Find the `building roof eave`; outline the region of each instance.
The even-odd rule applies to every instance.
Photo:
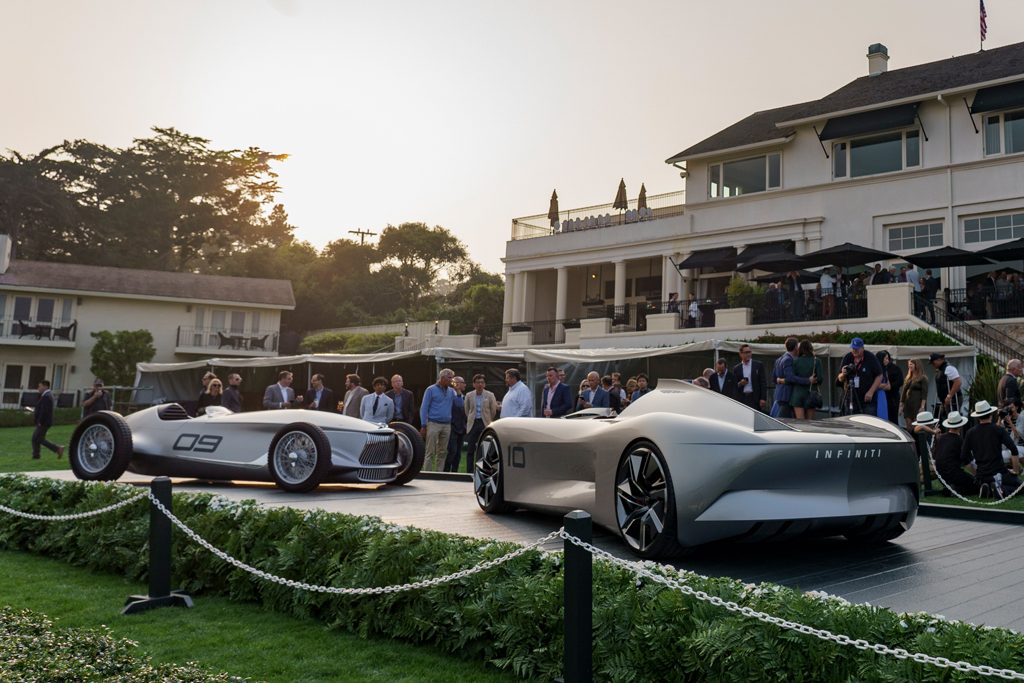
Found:
[[[699,160],[714,157],[720,157],[750,151],[787,144],[795,137],[795,132],[790,132],[779,137],[739,146],[689,155],[685,154],[675,156],[665,160],[665,164],[672,164],[684,161]]]

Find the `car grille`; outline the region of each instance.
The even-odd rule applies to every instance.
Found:
[[[360,480],[370,482],[392,480],[395,476],[396,467],[387,467],[383,468],[360,468],[357,475]]]
[[[394,435],[369,434],[359,459],[360,465],[397,465],[397,443]],[[389,475],[383,478],[389,478]]]

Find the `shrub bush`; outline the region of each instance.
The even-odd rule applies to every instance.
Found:
[[[867,345],[932,346],[957,346],[961,344],[940,333],[932,330],[918,328],[906,330],[876,330],[857,332],[838,330],[818,332],[810,335],[799,335],[801,339],[806,338],[816,343],[830,343],[847,344],[855,337],[861,337]],[[777,335],[768,333],[752,340],[756,343],[783,343],[789,335]]]
[[[13,427],[34,426],[33,413],[25,410],[11,409],[0,410],[0,428]],[[54,425],[60,425],[73,424],[77,423],[81,414],[81,409],[77,407],[71,408],[56,408],[54,412]]]
[[[343,597],[300,591],[265,582],[230,567],[178,533],[174,555],[174,575],[188,591],[219,593],[365,635],[376,634],[426,644],[461,657],[486,660],[522,676],[550,679],[560,674],[563,645],[561,554],[532,551],[498,568],[430,589],[376,597]],[[597,679],[621,681],[699,680],[732,681],[925,681],[974,680],[948,671],[860,651],[757,622],[668,589],[599,560],[594,564],[594,665]],[[174,497],[175,514],[215,546],[267,572],[310,583],[343,586],[388,585],[445,575],[511,551],[515,546],[384,524],[377,519],[286,508],[262,508],[252,501],[237,503],[208,495],[180,494]],[[945,620],[928,614],[905,614],[769,584],[752,585],[725,578],[709,578],[663,566],[655,570],[684,580],[690,586],[769,614],[888,646],[1024,671],[1024,634]],[[143,502],[81,523],[48,523],[8,517],[0,527],[0,548],[28,550],[138,580],[145,578],[148,517]],[[19,474],[0,476],[0,502],[16,509],[45,515],[91,510],[134,495],[138,490],[127,486],[31,479]]]
[[[326,332],[305,337],[300,346],[300,351],[312,353],[368,353],[383,350],[392,350],[394,346],[394,340],[397,335],[393,333],[351,334],[332,332]]]

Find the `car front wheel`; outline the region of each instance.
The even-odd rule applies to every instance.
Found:
[[[424,462],[425,448],[423,439],[419,432],[413,426],[403,422],[392,422],[388,426],[395,431],[397,443],[399,467],[394,480],[389,484],[399,486],[407,483],[417,476],[421,470]]]
[[[294,492],[307,492],[316,488],[326,476],[331,464],[331,448],[328,438],[322,429],[314,425],[306,423],[293,423],[282,428],[275,436],[270,445],[268,461],[271,476],[277,485],[285,491]]]
[[[477,446],[473,474],[474,490],[478,504],[483,511],[493,514],[510,511],[513,507],[505,502],[502,457],[500,443],[496,434],[492,430],[488,430],[483,433]]]
[[[663,457],[657,447],[651,442],[641,441],[631,446],[620,462],[616,473],[615,508],[617,524],[621,535],[632,551],[641,557],[649,559],[677,555],[683,552],[677,538],[673,488],[670,475]]]
[[[76,428],[71,438],[69,459],[71,467],[76,477],[83,480],[117,480],[125,471],[133,454],[133,446],[131,430],[123,417],[117,413],[102,411],[86,417]]]

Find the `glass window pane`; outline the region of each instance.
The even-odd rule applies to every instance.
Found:
[[[970,232],[965,234],[965,243],[974,243],[978,242],[980,237],[978,232]]]
[[[1024,225],[1024,214],[1014,214],[1012,217],[1012,221],[1014,225]]]
[[[980,240],[984,242],[989,241],[994,241],[996,238],[994,229],[988,230],[984,229],[980,231]]]
[[[9,389],[17,389],[21,387],[21,380],[23,369],[22,365],[7,365],[5,370],[4,381],[4,388]]]
[[[6,302],[7,298],[5,293],[0,293],[0,335],[2,335],[2,321],[4,320],[6,313]]]
[[[941,232],[938,234],[933,234],[930,239],[930,242],[928,246],[933,247],[941,247],[943,243],[943,240]]]
[[[985,154],[989,155],[1001,153],[999,120],[998,116],[985,117],[985,122],[984,126],[985,132]]]
[[[981,229],[993,229],[995,226],[995,221],[994,217],[988,216],[980,219],[980,225]]]
[[[21,320],[28,321],[30,317],[32,299],[29,297],[15,297],[14,302],[13,318],[16,320]]]
[[[768,188],[778,188],[781,184],[781,158],[779,154],[768,155]]]
[[[241,311],[231,311],[231,324],[230,331],[235,334],[240,334],[244,332],[245,326],[245,312]]]
[[[846,175],[847,162],[846,157],[846,143],[837,143],[833,145],[833,173],[835,178],[845,177]]]
[[[1024,226],[1014,226],[1012,229],[1012,234],[1013,238],[1020,238],[1024,237]]]
[[[27,388],[36,389],[41,381],[47,378],[46,376],[47,366],[29,366],[29,382]]]
[[[1020,111],[1004,114],[1004,127],[1005,149],[1005,153],[1013,153],[1024,152],[1024,111]]]
[[[723,175],[722,182],[725,196],[737,196],[766,191],[765,156],[723,163]]]
[[[63,298],[62,305],[61,321],[64,325],[70,323],[72,319],[72,312],[73,300],[70,298]]]
[[[1008,227],[1006,228],[998,228],[996,231],[996,238],[1000,240],[1012,238],[1012,229]]]
[[[39,322],[52,322],[55,306],[55,300],[48,298],[39,298],[37,306],[36,320]]]
[[[912,167],[920,165],[920,143],[918,131],[910,131],[906,133],[906,167]]]
[[[901,170],[903,153],[901,132],[856,140],[850,142],[850,177],[857,177]]]
[[[979,226],[979,222],[978,219],[966,219],[965,222],[965,230],[977,230]]]
[[[916,226],[916,235],[918,238],[923,237],[930,235],[930,226],[926,224],[922,225]]]
[[[64,388],[64,376],[65,366],[59,364],[54,366],[52,381],[52,389],[55,394],[59,394]]]
[[[996,224],[996,228],[1009,227],[1011,223],[1011,215],[1001,215],[996,217],[995,216]]]
[[[721,166],[717,164],[710,166],[710,172],[709,176],[710,180],[709,195],[711,197],[720,197],[720,172]]]
[[[254,334],[260,332],[260,311],[255,311],[251,313],[251,329]],[[659,286],[659,293],[660,291],[660,284]]]
[[[202,328],[205,324],[205,307],[195,307],[195,328]]]

